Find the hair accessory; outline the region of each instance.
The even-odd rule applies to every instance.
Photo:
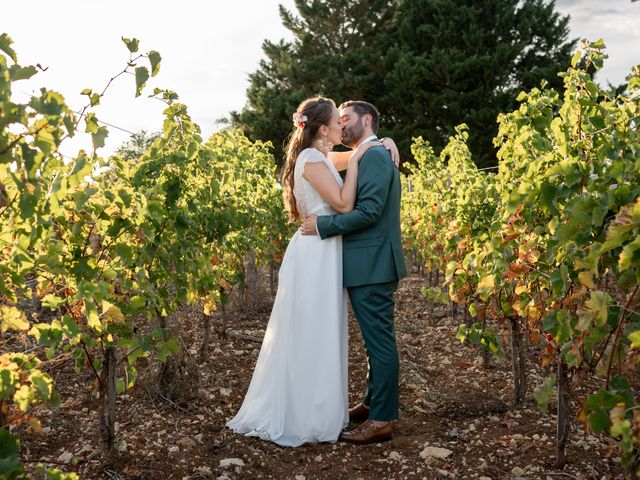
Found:
[[[295,112],[292,116],[293,124],[298,127],[300,128],[304,128],[306,120],[307,121],[308,120],[306,115],[304,115],[300,112]]]

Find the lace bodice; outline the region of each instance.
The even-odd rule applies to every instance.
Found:
[[[297,159],[294,174],[294,187],[293,191],[297,204],[298,211],[302,217],[308,214],[325,215],[337,213],[328,203],[324,201],[320,195],[303,176],[304,166],[307,163],[324,162],[328,167],[342,188],[343,182],[335,167],[322,152],[313,148],[307,148],[300,153]]]

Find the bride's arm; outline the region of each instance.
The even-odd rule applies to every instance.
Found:
[[[347,169],[348,163],[353,151],[346,151],[342,152],[332,151],[328,153],[328,158],[334,165],[337,171],[343,171]]]
[[[352,210],[355,202],[355,197],[357,184],[358,162],[350,160],[348,164],[347,172],[342,189],[327,165],[323,162],[307,163],[304,167],[303,176],[320,195],[329,204],[339,213],[345,213]]]
[[[350,211],[354,208],[357,186],[358,164],[360,160],[368,148],[380,144],[376,142],[368,142],[365,144],[361,144],[355,151],[351,152],[348,162],[347,172],[343,187],[341,188],[327,165],[323,162],[306,163],[304,166],[303,176],[328,204],[339,213],[345,213]]]
[[[329,160],[333,163],[337,171],[343,171],[347,169],[348,163],[353,151],[338,152],[330,151],[327,156]],[[399,166],[400,161],[399,152],[394,140],[389,137],[385,137],[380,140],[385,148],[391,153],[392,159],[395,165]]]

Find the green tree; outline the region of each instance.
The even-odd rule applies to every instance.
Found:
[[[379,61],[378,42],[386,38],[392,26],[396,1],[390,0],[370,0],[366,1],[344,0],[295,0],[298,16],[280,5],[280,14],[283,24],[295,36],[291,42],[265,40],[262,47],[267,59],[260,62],[258,70],[250,75],[250,85],[247,91],[248,102],[241,111],[231,113],[232,124],[243,129],[251,140],[270,140],[275,148],[275,160],[281,164],[283,157],[283,144],[291,130],[291,116],[298,104],[307,97],[319,94],[333,98],[338,104],[344,100],[356,98],[376,100],[381,97],[384,83],[378,67]]]
[[[266,58],[251,76],[247,103],[243,110],[231,114],[232,124],[242,128],[252,140],[269,140],[276,146],[276,159],[282,160],[282,144],[291,130],[290,115],[301,100],[315,94],[323,94],[339,101],[356,98],[371,101],[381,110],[381,133],[391,135],[399,142],[404,159],[410,158],[411,138],[423,135],[438,149],[442,148],[459,123],[467,123],[470,128],[469,145],[479,165],[496,163],[492,140],[497,130],[496,118],[499,112],[512,109],[518,92],[537,86],[544,77],[554,86],[562,86],[555,74],[568,66],[574,42],[568,40],[568,17],[561,17],[555,10],[555,4],[537,0],[488,0],[482,3],[467,0],[373,0],[365,2],[326,0],[296,0],[299,17],[281,6],[280,12],[284,26],[293,33],[293,41],[276,43],[266,40],[263,45]]]
[[[406,0],[401,5],[389,49],[385,55],[386,95],[378,102],[385,117],[383,123],[400,143],[403,151],[408,151],[412,136],[424,135],[438,149],[442,148],[459,123],[467,123],[470,128],[469,146],[479,166],[496,165],[496,153],[491,141],[497,132],[497,114],[516,108],[515,99],[520,91],[532,89],[545,79],[551,87],[562,88],[562,79],[555,74],[567,68],[575,41],[567,41],[569,16],[562,17],[556,12],[554,2],[547,3],[542,0],[489,0],[481,2],[466,0]]]
[[[126,160],[136,159],[140,157],[160,134],[158,133],[150,133],[142,129],[140,132],[131,134],[130,139],[119,146],[115,153]]]

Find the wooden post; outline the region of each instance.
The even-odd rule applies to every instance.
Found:
[[[160,390],[163,394],[165,394],[170,391],[171,383],[173,382],[175,370],[175,363],[171,354],[164,361],[160,363],[158,374],[158,382]],[[166,332],[168,323],[168,316],[162,316],[156,308],[156,312],[158,316],[158,322],[163,331],[163,341],[168,339]]]
[[[105,450],[111,450],[113,446],[115,435],[115,407],[116,393],[115,384],[116,358],[115,347],[111,346],[105,349],[105,356],[103,360],[103,368],[101,374],[99,391],[100,395],[98,409],[100,433],[103,446]]]
[[[510,317],[511,327],[511,335],[512,367],[514,386],[514,398],[516,406],[523,406],[527,389],[527,383],[525,365],[526,365],[523,335],[522,335],[520,318],[516,317]]]
[[[209,357],[208,356],[209,337],[210,331],[210,320],[211,316],[206,314],[203,312],[202,316],[203,336],[199,351],[199,363],[201,364],[207,361]]]
[[[226,337],[228,325],[227,324],[226,308],[225,306],[227,302],[228,297],[228,293],[223,287],[219,287],[220,308],[222,319],[222,335]]]
[[[567,367],[560,357],[558,360],[558,377],[557,384],[558,390],[557,413],[557,427],[556,450],[556,466],[561,469],[565,463],[565,450],[569,435],[570,429],[569,400],[569,395],[568,388],[569,384]]]

